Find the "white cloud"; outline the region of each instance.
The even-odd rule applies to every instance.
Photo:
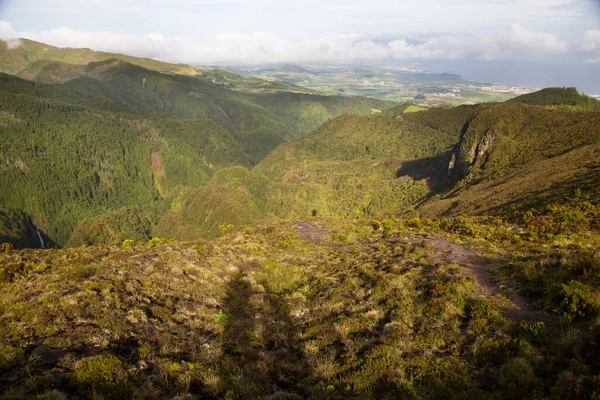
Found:
[[[581,40],[581,49],[586,52],[600,52],[600,30],[587,30],[584,34]]]
[[[580,50],[590,55],[590,57],[585,61],[588,63],[600,63],[600,30],[587,30],[583,35],[580,41]]]
[[[157,33],[143,36],[121,35],[103,32],[90,32],[78,31],[65,27],[38,32],[15,32],[9,23],[0,21],[0,37],[7,38],[19,36],[61,47],[87,47],[100,51],[115,52],[159,59],[166,61],[199,64],[242,64],[246,65],[272,63],[366,61],[377,61],[386,59],[409,60],[459,60],[468,59],[491,60],[521,56],[563,54],[569,50],[568,44],[552,34],[528,31],[519,23],[514,24],[507,32],[495,35],[443,35],[416,42],[403,38],[380,43],[365,36],[355,35],[330,36],[321,38],[289,38],[266,33],[256,33],[248,35],[220,35],[195,39],[183,38],[169,38]],[[599,45],[600,31],[588,31],[582,43],[582,49]]]
[[[12,27],[12,26],[9,22],[3,21],[0,20],[0,39],[4,39],[4,40],[8,39],[15,38],[18,36],[17,34]]]

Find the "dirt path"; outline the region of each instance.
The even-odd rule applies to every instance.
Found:
[[[494,296],[500,292],[500,287],[496,282],[491,271],[494,261],[485,258],[476,254],[466,246],[440,238],[430,238],[424,239],[432,244],[436,249],[442,253],[443,261],[448,262],[456,261],[467,275],[475,278],[486,296]],[[541,321],[547,324],[554,325],[556,321],[555,317],[548,313],[538,309],[525,298],[517,293],[515,288],[504,288],[501,293],[513,303],[510,305],[501,304],[500,307],[504,315],[515,320],[525,320],[529,322]]]
[[[316,223],[311,221],[301,221],[295,223],[290,226],[296,233],[300,239],[310,242],[314,243],[318,243],[321,241],[321,237],[329,231],[320,226]]]
[[[510,300],[510,304],[503,303],[498,305],[505,316],[518,321],[523,320],[530,322],[541,321],[548,325],[557,325],[556,317],[539,309],[524,297],[518,294],[516,288],[506,287],[501,288],[494,278],[492,268],[497,261],[479,255],[467,246],[438,237],[420,238],[413,236],[402,236],[406,241],[414,243],[421,243],[425,241],[432,245],[441,255],[441,261],[449,263],[454,261],[458,263],[465,274],[475,278],[485,297],[491,297],[500,293]],[[316,222],[310,221],[302,221],[291,224],[291,228],[295,231],[300,239],[314,243],[321,243],[323,238],[329,231]]]

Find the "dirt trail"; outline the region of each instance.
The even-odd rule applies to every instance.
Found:
[[[475,278],[486,296],[492,296],[500,292],[500,286],[495,282],[491,269],[493,261],[485,258],[476,254],[466,246],[440,238],[429,238],[424,240],[430,242],[438,251],[442,252],[444,261],[449,262],[456,261],[467,275]],[[556,324],[556,319],[550,314],[540,310],[524,297],[518,294],[514,288],[506,288],[501,293],[513,303],[509,306],[505,305],[501,305],[500,307],[504,315],[515,320],[525,320],[529,322],[540,321],[552,325]]]
[[[296,233],[300,239],[310,242],[317,243],[321,242],[321,237],[328,232],[327,230],[315,223],[311,221],[302,221],[294,223],[290,226]]]
[[[438,237],[420,238],[413,236],[403,236],[402,238],[409,242],[416,243],[429,242],[441,255],[441,260],[448,263],[454,261],[458,263],[465,274],[474,277],[481,288],[483,293],[487,297],[492,297],[500,292],[511,301],[511,305],[501,304],[499,306],[505,316],[515,320],[525,320],[529,322],[541,321],[548,325],[557,325],[556,317],[539,309],[524,297],[518,294],[515,288],[505,287],[501,292],[499,284],[495,280],[492,273],[492,267],[496,261],[480,256],[467,246]],[[291,224],[291,228],[295,231],[300,239],[314,243],[320,243],[322,239],[329,231],[315,222],[309,221],[302,221]]]

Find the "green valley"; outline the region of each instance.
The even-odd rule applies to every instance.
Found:
[[[308,132],[327,120],[345,112],[368,114],[375,108],[383,108],[386,103],[378,100],[305,94],[282,89],[266,93],[254,93],[196,77],[176,75],[177,67],[165,74],[114,58],[86,64],[68,64],[48,60],[35,76],[35,81],[52,82],[52,65],[61,70],[69,69],[77,73],[66,77],[64,83],[35,83],[7,75],[1,75],[2,117],[2,206],[27,213],[32,222],[28,229],[38,229],[59,245],[65,245],[78,222],[124,207],[138,206],[154,220],[170,208],[169,199],[175,200],[190,189],[204,186],[219,168],[237,165],[249,167],[255,164],[279,144]],[[228,73],[227,78],[245,82],[249,80]],[[19,239],[11,240],[13,244],[24,243],[22,234]],[[19,53],[28,50],[28,46],[21,46]],[[137,64],[147,65],[142,59]],[[40,64],[36,61],[27,68]]]

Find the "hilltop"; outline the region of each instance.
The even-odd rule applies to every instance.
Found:
[[[547,106],[556,106],[561,109],[592,110],[600,110],[600,102],[593,98],[577,92],[576,88],[570,87],[572,88],[548,88],[532,93],[519,96],[508,101],[534,105]]]
[[[42,69],[53,62],[60,62],[53,65],[66,66],[75,70],[75,66],[82,66],[93,62],[97,62],[115,58],[155,71],[162,73],[195,76],[201,76],[204,72],[198,68],[183,64],[170,64],[147,58],[140,58],[119,54],[99,52],[86,48],[60,48],[27,39],[17,39],[17,45],[10,45],[5,41],[0,41],[0,72],[15,75],[27,70],[32,71],[36,69]],[[36,66],[30,69],[32,65]]]

